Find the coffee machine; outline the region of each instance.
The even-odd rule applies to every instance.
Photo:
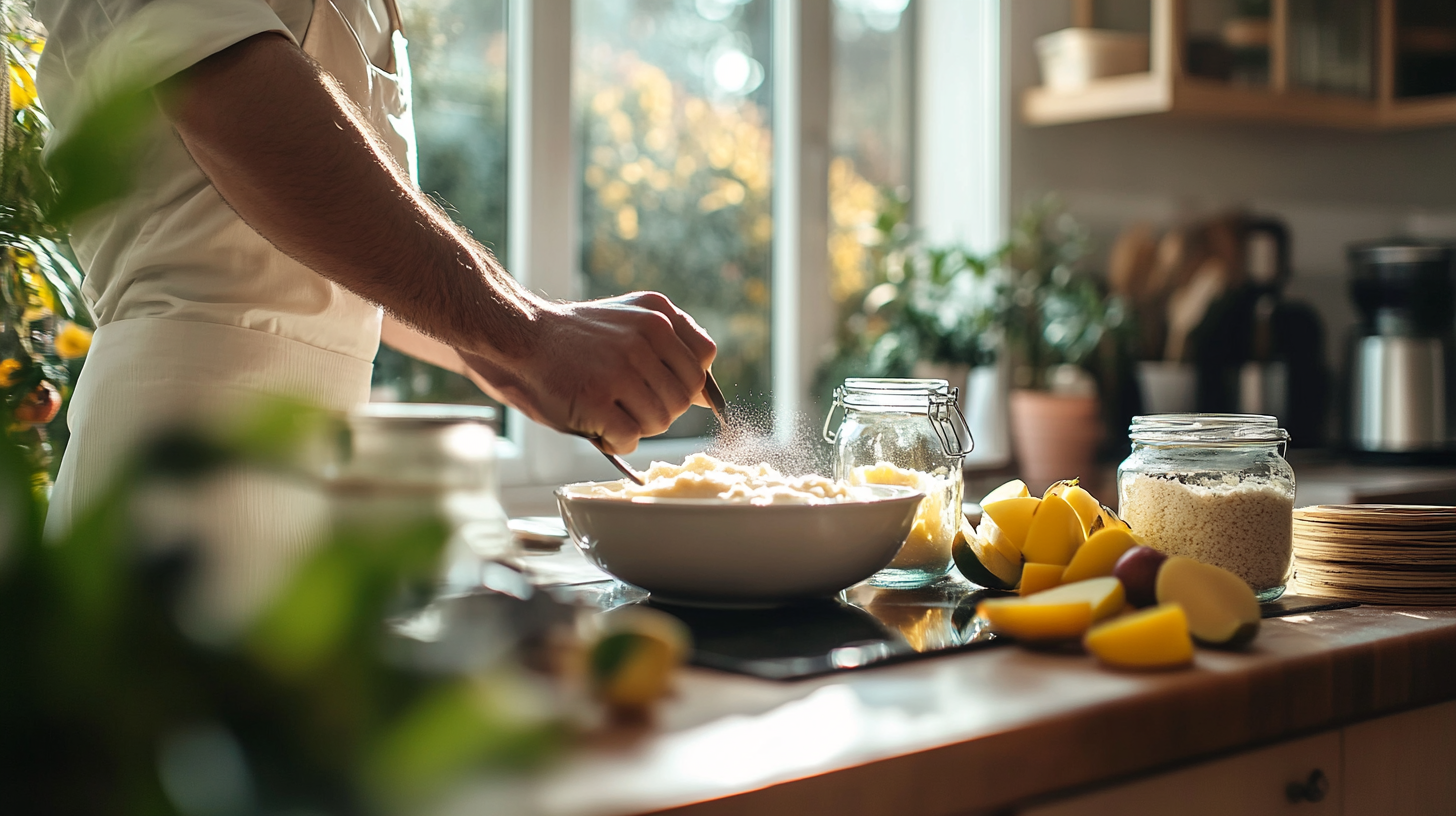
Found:
[[[1351,269],[1350,293],[1362,321],[1350,347],[1347,441],[1352,453],[1417,459],[1443,456],[1450,451],[1448,411],[1453,405],[1450,392],[1451,335],[1456,306],[1453,302],[1453,267],[1456,263],[1456,245],[1405,239],[1352,244],[1347,250]]]

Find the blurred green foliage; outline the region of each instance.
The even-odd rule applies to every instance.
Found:
[[[730,402],[751,414],[771,406],[771,255],[773,246],[771,80],[759,59],[769,52],[770,5],[763,0],[722,4],[723,17],[710,20],[689,3],[663,3],[650,0],[577,2],[574,89],[582,170],[581,215],[583,294],[594,299],[637,290],[661,290],[712,334],[720,349],[713,371]],[[754,79],[738,91],[724,91],[714,80],[714,55],[730,52],[741,55]],[[669,435],[702,434],[690,413]]]
[[[815,392],[827,393],[847,377],[909,377],[918,361],[976,366],[994,361],[1001,345],[1009,279],[999,267],[1000,255],[982,256],[961,247],[931,247],[917,237],[909,225],[909,198],[901,191],[880,190],[875,198],[879,208],[872,225],[863,225],[850,236],[860,248],[857,252],[830,242],[837,280],[855,280],[861,288],[843,299],[836,354],[820,370]]]
[[[413,812],[462,773],[527,766],[554,752],[566,732],[552,720],[525,717],[491,677],[420,673],[389,659],[384,618],[395,609],[403,586],[431,586],[447,531],[440,521],[427,520],[393,530],[342,529],[310,554],[272,601],[238,633],[205,632],[184,610],[196,556],[188,541],[147,540],[136,515],[137,498],[153,490],[180,490],[225,466],[279,467],[321,420],[314,414],[281,404],[221,437],[176,431],[153,441],[126,467],[107,494],[59,541],[42,541],[40,506],[29,487],[24,455],[0,439],[0,685],[0,812],[22,814],[362,814]]]
[[[89,347],[91,319],[80,294],[81,277],[66,243],[68,221],[88,207],[112,199],[132,167],[126,149],[130,133],[105,116],[92,117],[78,133],[78,139],[58,146],[59,164],[44,165],[41,157],[52,127],[39,103],[34,76],[43,42],[39,28],[19,4],[0,0],[0,63],[5,69],[0,91],[0,420],[9,439],[24,449],[37,491],[43,494],[55,462],[52,445],[63,447],[68,436],[64,410],[60,410]],[[85,151],[77,144],[88,141],[115,161],[91,161],[83,167],[76,164]],[[136,119],[134,100],[114,100],[107,112],[126,110]]]
[[[1056,365],[1072,365],[1095,370],[1094,354],[1109,341],[1112,347],[1120,347],[1131,325],[1126,306],[1119,297],[1106,294],[1103,284],[1083,266],[1089,251],[1089,234],[1065,209],[1057,197],[1049,195],[1036,200],[1023,209],[1013,225],[1011,237],[1002,255],[1002,266],[1010,277],[1000,319],[1016,371],[1016,381],[1020,387],[1047,388],[1049,370]]]
[[[918,361],[976,366],[991,364],[1005,353],[1018,372],[1021,386],[1046,388],[1048,368],[1066,363],[1094,370],[1101,364],[1093,358],[1110,333],[1125,334],[1129,321],[1122,301],[1106,295],[1100,282],[1082,267],[1088,248],[1087,232],[1051,196],[1033,202],[1018,217],[1007,245],[984,257],[961,247],[930,247],[914,235],[908,223],[908,197],[896,191],[880,189],[874,199],[877,209],[873,223],[842,234],[856,243],[854,248],[830,242],[836,281],[852,281],[859,288],[844,298],[835,355],[820,370],[815,392],[826,393],[847,377],[909,377]],[[846,185],[864,182],[847,178]]]

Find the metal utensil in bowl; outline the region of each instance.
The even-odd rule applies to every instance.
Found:
[[[707,371],[703,393],[707,398],[717,419],[722,426],[726,428],[727,424],[725,418],[727,411],[726,401],[722,392],[712,375],[711,371]],[[621,457],[606,451],[600,437],[586,437],[603,454],[614,467],[628,479],[638,485],[645,485],[645,479],[638,473]]]

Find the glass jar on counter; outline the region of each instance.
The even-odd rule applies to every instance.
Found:
[[[1295,496],[1295,474],[1284,456],[1290,437],[1273,416],[1235,414],[1162,414],[1136,417],[1130,425],[1131,453],[1118,469],[1119,514],[1147,544],[1166,554],[1185,556],[1226,569],[1249,582],[1261,602],[1273,600],[1283,594],[1292,564],[1292,518]]]
[[[451,537],[445,548],[442,580],[446,591],[471,589],[478,586],[485,561],[509,555],[510,539],[506,515],[499,501],[495,464],[494,409],[485,406],[405,403],[368,403],[350,413],[325,480],[335,525],[366,533],[394,529],[432,519],[445,522]]]
[[[951,546],[963,519],[961,507],[963,489],[962,460],[971,449],[970,434],[958,405],[959,391],[940,379],[889,379],[849,378],[837,391],[824,427],[824,439],[835,446],[834,478],[853,484],[886,484],[913,487],[924,493],[910,534],[891,563],[869,580],[875,587],[921,587],[947,574],[952,562]],[[836,412],[843,407],[844,417],[836,430],[831,430]]]

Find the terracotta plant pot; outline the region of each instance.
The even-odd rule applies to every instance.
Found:
[[[1103,437],[1099,402],[1096,396],[1062,396],[1043,391],[1016,389],[1010,392],[1011,433],[1020,475],[1036,491],[1059,479],[1094,477],[1094,459],[1096,450]]]

